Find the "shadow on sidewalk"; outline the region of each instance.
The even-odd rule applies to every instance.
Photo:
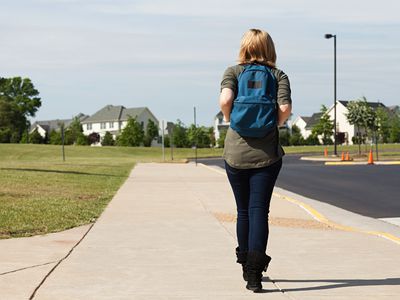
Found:
[[[371,279],[325,279],[317,280],[319,279],[313,280],[296,280],[274,279],[263,278],[263,281],[270,281],[270,280],[274,283],[325,283],[328,285],[322,285],[309,287],[293,288],[282,288],[283,292],[305,291],[320,290],[324,290],[331,289],[348,287],[357,286],[372,286],[389,285],[396,286],[400,285],[400,278]]]

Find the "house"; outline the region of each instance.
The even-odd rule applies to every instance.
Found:
[[[61,128],[61,124],[64,124],[64,128],[67,129],[73,120],[73,119],[77,118],[79,119],[81,123],[86,119],[90,117],[89,116],[82,113],[80,113],[71,119],[61,119],[42,121],[37,121],[35,122],[31,125],[29,133],[31,134],[34,130],[37,130],[40,135],[44,138],[48,137],[50,133],[52,130],[59,131]]]
[[[229,122],[226,122],[224,121],[222,111],[220,111],[214,118],[214,135],[216,143],[217,148],[218,146],[218,141],[220,137],[222,132],[224,131],[226,132],[229,126]]]
[[[353,144],[353,139],[358,133],[357,128],[349,123],[346,116],[348,113],[347,107],[350,101],[338,100],[336,103],[336,131],[339,138],[343,140],[343,143],[349,144]],[[311,134],[313,126],[317,124],[323,113],[315,113],[310,117],[302,117],[300,116],[296,118],[293,124],[300,128],[301,134],[305,139]],[[366,102],[370,107],[375,110],[379,108],[385,108],[389,111],[395,111],[399,108],[396,106],[390,108],[386,108],[385,104],[378,102]],[[326,113],[328,114],[331,120],[334,120],[334,105],[332,104],[328,109]],[[360,128],[360,133],[363,134],[364,130]]]
[[[344,135],[344,143],[349,144],[353,144],[353,139],[358,133],[357,128],[349,123],[347,119],[346,115],[348,111],[347,107],[350,101],[344,101],[340,100],[336,102],[336,131],[338,135]],[[386,108],[386,106],[379,102],[366,102],[373,110],[380,108]],[[332,105],[326,113],[329,115],[331,120],[334,120],[334,105]],[[360,129],[360,133],[364,135],[364,129]]]
[[[295,125],[300,129],[300,133],[301,133],[304,139],[306,139],[310,136],[312,132],[312,128],[313,128],[315,124],[317,124],[319,120],[322,115],[322,113],[314,113],[311,117],[299,116],[292,122],[292,126]]]
[[[129,117],[135,118],[142,125],[143,129],[145,129],[149,120],[152,120],[159,127],[159,121],[147,107],[130,108],[126,108],[120,105],[119,106],[107,105],[98,111],[88,118],[81,122],[83,127],[84,134],[88,135],[94,132],[98,133],[102,138],[107,131],[111,133],[115,139],[118,134],[124,129],[127,124]]]

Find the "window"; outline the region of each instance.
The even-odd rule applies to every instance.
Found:
[[[109,122],[109,128],[114,128],[114,122]]]
[[[91,130],[92,128],[92,123],[88,123],[87,126],[87,130]]]
[[[101,130],[102,129],[106,129],[106,122],[101,122],[100,125]]]

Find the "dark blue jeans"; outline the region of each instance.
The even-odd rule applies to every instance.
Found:
[[[225,166],[228,178],[232,188],[236,202],[237,208],[237,237],[240,251],[259,251],[265,253],[269,234],[268,217],[271,197],[274,186],[282,165],[282,158],[275,163],[267,167],[248,169],[237,169],[230,166],[225,162]]]

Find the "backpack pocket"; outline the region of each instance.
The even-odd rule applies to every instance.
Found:
[[[277,116],[276,101],[266,97],[238,97],[234,102],[231,114],[231,127],[242,136],[255,137],[262,137],[266,135],[270,129],[275,127],[277,123]]]

